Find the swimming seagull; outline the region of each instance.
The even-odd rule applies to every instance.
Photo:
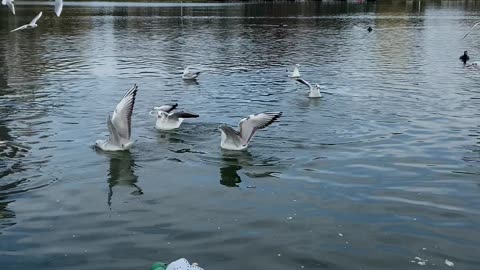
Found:
[[[32,28],[32,29],[37,27],[38,25],[35,23],[39,20],[43,13],[41,11],[30,23],[17,28],[11,31],[12,32],[18,31],[19,30],[23,30],[28,28]]]
[[[309,87],[309,97],[312,98],[321,98],[322,96],[321,92],[320,91],[320,85],[318,84],[312,85],[307,81],[303,79],[299,78],[295,80]]]
[[[181,111],[172,112],[177,108],[178,104],[176,103],[172,105],[165,105],[158,107],[153,108],[157,113],[157,118],[156,122],[155,127],[160,130],[171,130],[179,128],[183,121],[187,118],[198,118],[199,115]]]
[[[133,142],[131,140],[131,118],[135,102],[138,86],[135,84],[124,96],[118,104],[115,109],[112,116],[108,115],[107,120],[107,124],[110,134],[108,140],[97,140],[95,145],[104,151],[117,151],[128,150],[133,146]]]
[[[63,9],[63,0],[55,0],[55,15],[56,13],[57,17],[60,17],[61,13]]]
[[[301,76],[299,70],[300,65],[298,64],[296,64],[293,71],[289,76],[291,78],[300,78]]]
[[[183,80],[194,80],[199,76],[200,72],[191,72],[189,66],[185,66],[184,69],[182,77]]]
[[[184,258],[181,258],[171,263],[167,266],[165,270],[204,270],[203,268],[199,267],[197,263],[194,263],[190,264],[189,261]],[[163,269],[163,266],[162,268],[159,269]]]
[[[465,39],[479,24],[480,26],[480,21],[478,22],[476,22],[470,30],[464,35],[463,39]]]
[[[7,5],[10,10],[12,11],[13,15],[15,15],[15,10],[14,3],[13,5],[14,0],[2,0],[2,5]]]
[[[282,112],[266,112],[252,115],[251,115],[246,118],[243,118],[239,123],[239,131],[238,131],[227,125],[221,125],[219,128],[221,132],[221,148],[228,150],[243,150],[247,148],[256,131],[265,128],[274,122],[282,116]]]

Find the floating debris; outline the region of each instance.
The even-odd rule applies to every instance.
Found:
[[[343,234],[342,233],[338,233],[339,236],[343,237]]]
[[[256,188],[256,186],[254,186],[248,185],[250,186],[246,186],[246,188]]]
[[[287,220],[292,220],[294,218],[290,216],[290,217],[287,218]]]

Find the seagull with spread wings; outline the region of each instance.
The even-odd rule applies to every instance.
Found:
[[[221,134],[221,148],[228,150],[243,150],[247,148],[250,142],[257,130],[262,129],[267,127],[278,119],[282,116],[282,112],[265,112],[257,114],[248,116],[247,118],[243,118],[239,123],[239,131],[227,125],[222,125],[219,127]]]
[[[322,95],[320,91],[320,85],[318,84],[312,85],[307,81],[301,78],[297,78],[296,81],[301,83],[309,87],[309,98],[322,98]]]
[[[161,130],[171,130],[179,128],[183,121],[187,118],[198,118],[199,115],[186,112],[182,111],[173,111],[177,108],[178,104],[176,103],[172,105],[165,105],[158,107],[153,108],[157,113],[156,117],[157,117],[155,128]]]
[[[41,17],[43,13],[41,11],[30,23],[17,28],[11,31],[12,32],[18,31],[19,30],[23,30],[28,28],[32,28],[32,29],[37,27],[38,25],[36,23]]]
[[[131,119],[134,107],[138,86],[134,85],[124,96],[118,104],[115,109],[112,116],[109,113],[107,119],[107,124],[109,131],[109,138],[106,140],[97,140],[95,145],[99,148],[104,151],[121,151],[130,149],[133,145],[133,142],[131,140]]]
[[[184,69],[182,76],[182,79],[185,80],[196,80],[196,79],[200,74],[200,72],[194,72],[190,71],[190,67],[189,66],[185,66]]]

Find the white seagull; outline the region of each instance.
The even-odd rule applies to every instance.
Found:
[[[296,64],[293,71],[289,76],[291,78],[300,78],[301,76],[299,70],[300,65],[298,64]]]
[[[63,0],[55,0],[55,15],[56,13],[57,17],[60,17],[61,13],[63,9]]]
[[[107,124],[110,134],[108,140],[97,140],[95,145],[104,151],[117,151],[128,150],[133,146],[133,142],[131,140],[131,118],[135,102],[138,86],[134,85],[124,96],[118,104],[115,109],[112,117],[108,113],[107,120]]]
[[[271,124],[282,116],[282,112],[266,112],[252,115],[251,115],[246,118],[243,118],[239,123],[239,131],[238,131],[227,125],[221,125],[219,128],[221,132],[221,148],[228,150],[243,150],[247,148],[256,131],[265,128]]]
[[[463,39],[465,39],[479,24],[480,26],[480,21],[478,22],[476,22],[470,30],[464,35]]]
[[[199,115],[181,111],[172,112],[177,108],[178,104],[176,103],[172,105],[165,105],[158,107],[153,108],[157,113],[157,118],[155,128],[161,130],[171,130],[179,128],[183,121],[187,118],[198,118]]]
[[[320,91],[320,85],[318,84],[312,85],[307,81],[301,78],[299,78],[295,80],[309,87],[309,97],[312,98],[322,98],[322,95]]]
[[[18,31],[19,30],[23,30],[28,28],[32,28],[32,29],[37,27],[38,25],[35,23],[39,20],[43,13],[41,11],[30,23],[17,28],[11,31],[12,32]]]
[[[189,261],[184,258],[181,258],[171,263],[167,266],[166,270],[205,270],[197,265],[199,264],[194,263],[190,264]]]
[[[13,5],[14,0],[2,0],[2,5],[7,5],[9,9],[10,9],[13,14],[14,16],[15,14],[15,10],[14,3]]]
[[[185,80],[195,80],[200,74],[200,72],[191,72],[189,66],[185,66],[184,69],[182,76],[182,79]]]

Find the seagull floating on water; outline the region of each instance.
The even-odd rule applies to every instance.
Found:
[[[110,134],[108,140],[97,140],[95,145],[104,151],[121,151],[130,149],[133,145],[133,142],[131,140],[131,118],[135,102],[138,86],[135,84],[124,96],[118,104],[115,109],[112,116],[108,115],[107,120],[107,124]]]
[[[18,31],[19,30],[23,30],[28,28],[32,28],[32,29],[37,27],[38,25],[36,23],[41,17],[43,13],[41,11],[30,23],[17,28],[11,31],[12,32]]]
[[[172,112],[177,108],[178,104],[176,103],[172,105],[165,105],[158,107],[153,108],[157,113],[157,118],[156,122],[155,127],[160,130],[171,130],[179,128],[183,121],[187,118],[198,118],[199,115],[181,111]]]
[[[182,77],[183,80],[195,80],[200,74],[200,72],[191,72],[189,66],[185,66],[184,69]]]
[[[250,142],[257,130],[262,129],[267,127],[278,119],[282,116],[282,112],[266,112],[252,115],[251,115],[246,118],[243,118],[239,123],[239,131],[238,131],[227,125],[221,125],[219,128],[221,132],[221,148],[228,150],[243,150],[247,148]]]
[[[154,268],[152,267],[153,270],[164,270],[162,269],[169,270],[204,270],[203,268],[199,267],[197,263],[194,263],[190,264],[189,261],[184,258],[182,258],[168,264],[166,267],[161,265],[161,266],[157,268],[157,267]]]
[[[299,70],[300,65],[298,64],[296,64],[293,71],[289,76],[291,78],[300,78],[301,76]],[[288,73],[288,70],[287,71]]]
[[[2,0],[2,5],[5,5],[10,9],[13,14],[14,16],[15,14],[15,10],[14,3],[13,5],[14,0]]]
[[[61,13],[63,9],[63,0],[55,0],[55,15],[56,13],[57,17],[60,17]]]
[[[476,22],[470,30],[464,35],[463,39],[465,39],[479,24],[480,26],[480,21],[478,22]]]
[[[303,79],[299,78],[295,80],[309,87],[309,97],[312,98],[321,98],[322,96],[321,92],[320,91],[320,85],[318,84],[312,85],[307,81]]]

